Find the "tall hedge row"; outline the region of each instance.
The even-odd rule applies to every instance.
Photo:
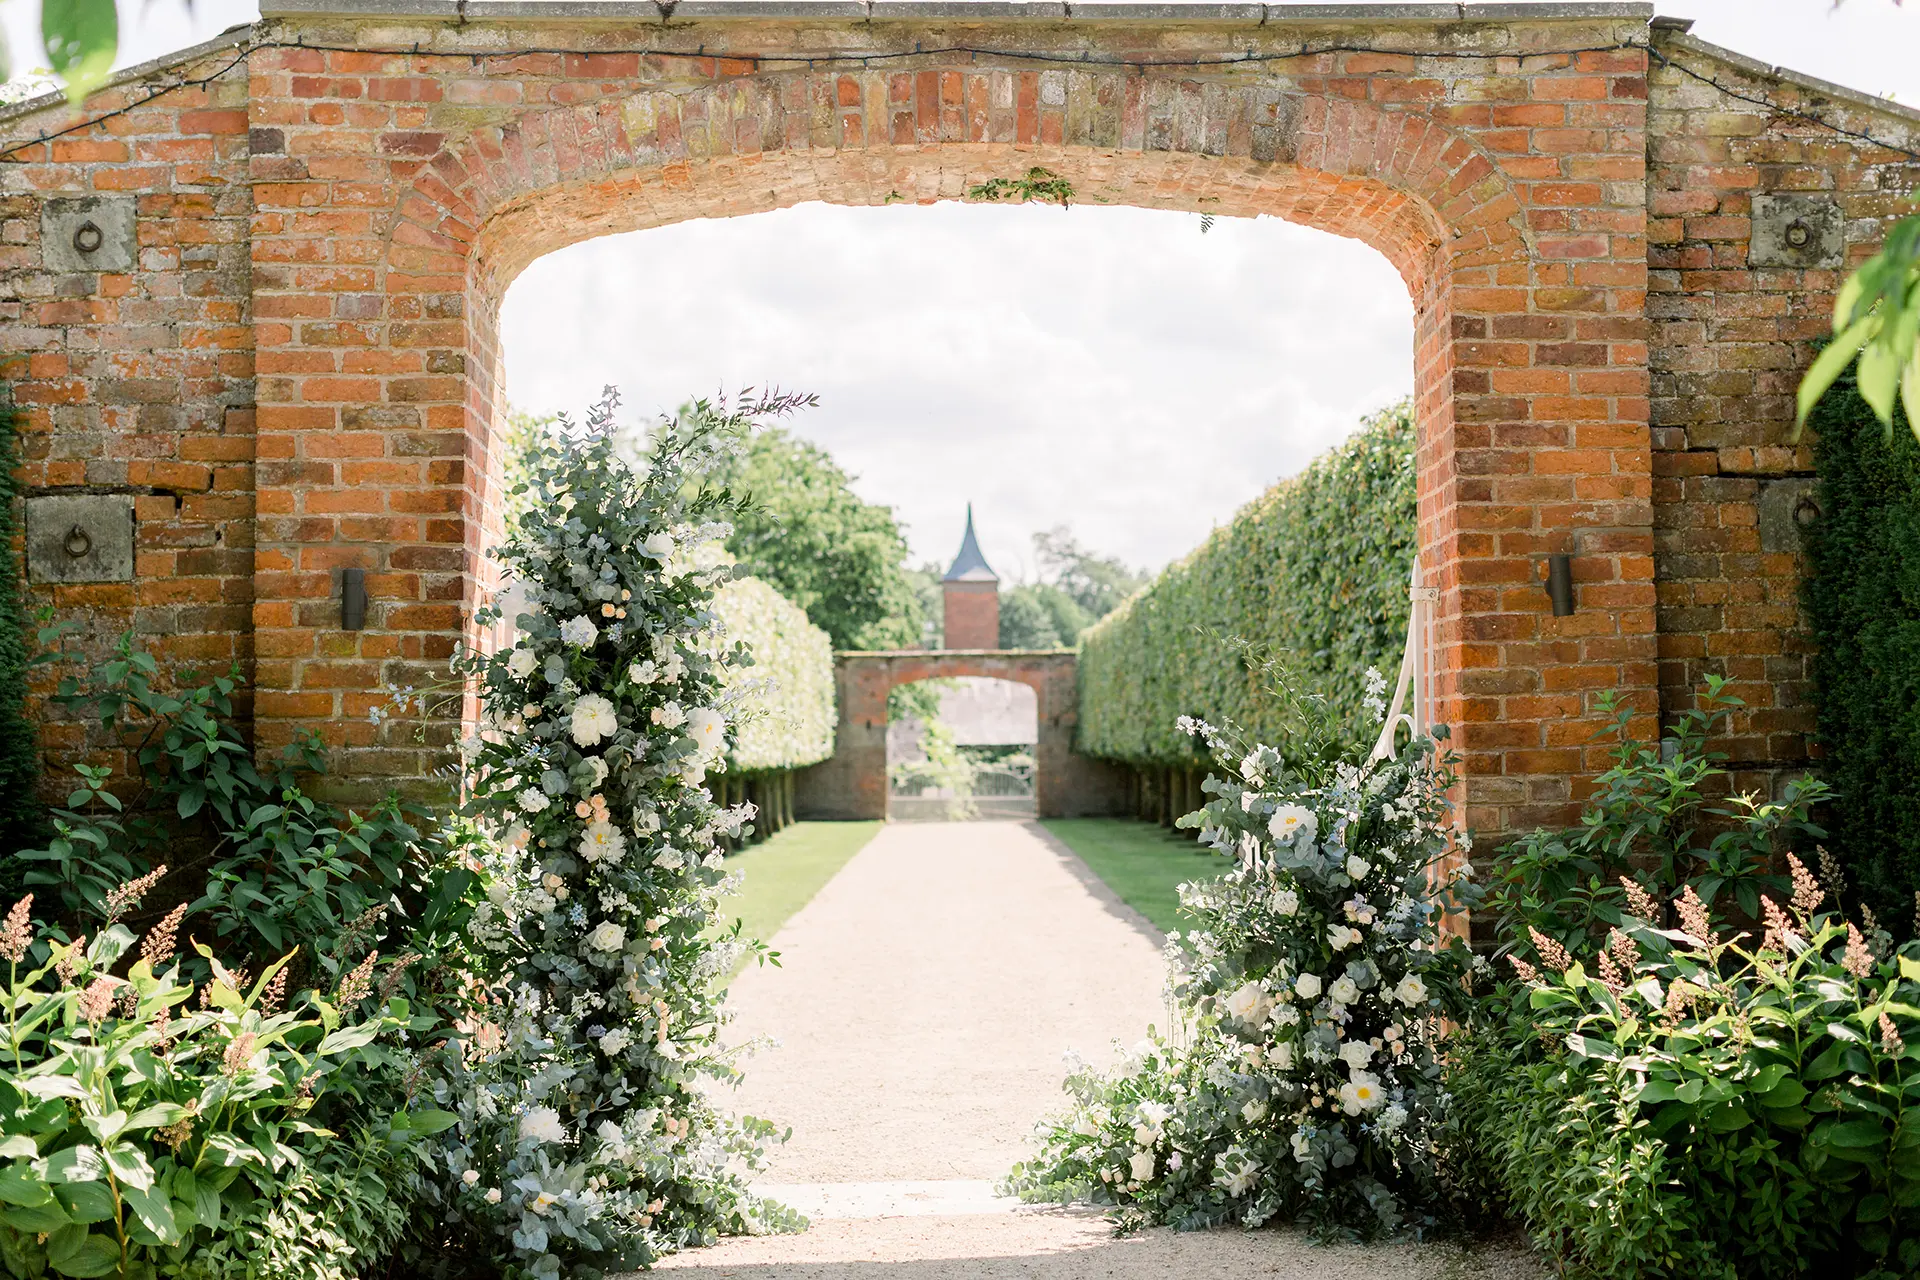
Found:
[[[35,793],[40,770],[37,736],[26,712],[27,676],[33,644],[17,549],[20,542],[20,492],[16,473],[20,459],[11,411],[0,407],[0,851],[8,852],[35,844],[45,820],[44,810]]]
[[[1080,749],[1088,754],[1143,765],[1183,764],[1195,758],[1190,742],[1176,731],[1174,721],[1183,714],[1236,723],[1258,735],[1269,730],[1273,712],[1238,654],[1221,644],[1218,636],[1236,637],[1270,649],[1345,706],[1358,707],[1369,665],[1392,677],[1397,671],[1408,613],[1407,581],[1417,537],[1413,423],[1408,402],[1370,416],[1352,438],[1247,506],[1192,553],[1084,634],[1080,664]]]
[[[835,681],[832,644],[827,632],[811,623],[805,612],[765,582],[744,577],[726,585],[716,596],[714,608],[726,625],[726,641],[744,640],[755,653],[755,665],[742,670],[742,680],[771,681],[771,687],[751,696],[740,710],[734,748],[728,759],[732,769],[748,773],[793,769],[819,762],[832,755],[836,720]]]
[[[1802,592],[1815,652],[1813,667],[1825,775],[1837,793],[1829,814],[1830,846],[1850,867],[1852,878],[1886,920],[1909,920],[1920,885],[1920,448],[1904,421],[1896,421],[1890,442],[1849,377],[1824,399],[1812,415],[1821,515],[1806,532],[1811,571]]]

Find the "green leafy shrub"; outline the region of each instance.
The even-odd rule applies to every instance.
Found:
[[[1788,779],[1778,803],[1732,792],[1724,753],[1708,750],[1708,742],[1742,701],[1724,692],[1725,680],[1709,675],[1697,707],[1681,714],[1660,744],[1642,743],[1628,735],[1632,713],[1607,692],[1598,696],[1598,710],[1614,719],[1609,731],[1618,736],[1610,767],[1598,777],[1577,830],[1536,830],[1506,845],[1488,880],[1487,897],[1503,947],[1534,956],[1533,934],[1542,935],[1584,956],[1623,921],[1628,895],[1640,891],[1665,904],[1689,887],[1713,909],[1757,919],[1763,890],[1778,890],[1784,882],[1772,871],[1780,855],[1799,841],[1826,833],[1810,819],[1814,807],[1831,796],[1824,782],[1812,775]]]
[[[1704,901],[1689,887],[1678,902],[1679,929],[1663,927],[1667,906],[1637,892],[1591,968],[1548,939],[1540,939],[1541,967],[1516,959],[1520,979],[1481,999],[1465,1031],[1450,1042],[1454,1153],[1467,1199],[1508,1203],[1538,1241],[1580,1272],[1600,1277],[1698,1276],[1769,1280],[1819,1273],[1888,1280],[1920,1271],[1920,1057],[1905,1044],[1920,1028],[1920,943],[1895,951],[1891,940],[1819,910],[1825,891],[1795,858],[1791,907],[1762,899],[1763,935],[1721,939]]]
[[[1410,404],[1404,403],[1370,417],[1351,439],[1252,503],[1194,552],[1081,635],[1079,749],[1088,754],[1144,765],[1195,764],[1195,744],[1174,727],[1183,714],[1237,725],[1254,738],[1271,739],[1280,717],[1255,668],[1217,637],[1232,634],[1259,649],[1283,654],[1298,676],[1325,689],[1357,689],[1370,666],[1393,671],[1403,644],[1409,606],[1406,588],[1416,542],[1414,436]]]
[[[153,928],[123,976],[115,973],[137,939],[119,920],[157,876],[111,892],[102,928],[89,939],[34,938],[29,898],[17,903],[0,928],[0,958],[8,962],[0,1078],[0,1261],[13,1276],[203,1277],[272,1275],[297,1280],[343,1280],[376,1260],[392,1243],[418,1174],[417,1139],[452,1122],[443,1112],[406,1112],[397,1093],[377,1100],[366,1089],[392,1064],[393,1051],[376,1040],[410,1022],[403,998],[370,999],[377,974],[371,957],[326,996],[310,991],[286,1001],[288,952],[250,981],[199,949],[212,974],[193,1008],[195,987],[175,951],[183,908]],[[340,1203],[382,1206],[347,1230],[272,1231],[269,1225],[314,1186],[328,1187],[330,1210]],[[364,1153],[349,1187],[341,1185],[342,1149]],[[327,1114],[354,1125],[348,1144],[326,1126]]]
[[[1848,376],[1813,410],[1820,516],[1805,533],[1811,571],[1802,593],[1813,644],[1812,672],[1815,685],[1823,771],[1836,792],[1831,808],[1833,847],[1870,903],[1889,920],[1904,920],[1920,883],[1920,445],[1908,430],[1885,431]]]
[[[1447,778],[1424,739],[1392,762],[1297,749],[1338,735],[1321,702],[1277,689],[1273,700],[1293,713],[1318,713],[1321,723],[1286,735],[1279,750],[1203,724],[1181,726],[1204,736],[1214,756],[1205,809],[1181,819],[1233,865],[1219,880],[1182,886],[1182,905],[1197,927],[1169,939],[1173,991],[1192,1030],[1185,1043],[1145,1040],[1112,1072],[1078,1068],[1068,1080],[1073,1106],[1043,1126],[1041,1154],[1012,1174],[1012,1188],[1033,1199],[1094,1198],[1138,1219],[1183,1227],[1299,1220],[1326,1235],[1386,1236],[1431,1225],[1440,1203],[1435,1139],[1446,1109],[1434,1039],[1440,993],[1459,973],[1462,949],[1440,946],[1442,862],[1447,853]]]

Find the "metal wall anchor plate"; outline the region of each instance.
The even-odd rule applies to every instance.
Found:
[[[1843,265],[1845,252],[1844,213],[1831,197],[1823,195],[1774,195],[1753,197],[1749,266],[1765,268],[1833,269]]]
[[[54,495],[28,498],[26,505],[26,560],[30,581],[41,584],[131,581],[134,575],[135,526],[133,498],[129,495]]]
[[[137,252],[135,199],[131,196],[92,196],[48,199],[41,209],[41,244],[43,261],[48,270],[65,273],[86,272],[121,272],[133,269]]]

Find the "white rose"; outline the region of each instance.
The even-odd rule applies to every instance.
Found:
[[[579,848],[580,855],[590,863],[597,865],[603,862],[616,862],[623,856],[625,849],[625,837],[608,822],[598,821],[589,825],[584,831]]]
[[[570,735],[580,747],[594,747],[617,732],[618,724],[613,705],[606,697],[587,693],[576,702],[570,717]]]
[[[1268,1048],[1267,1055],[1269,1063],[1280,1070],[1287,1070],[1291,1067],[1293,1051],[1292,1041],[1276,1043]]]
[[[1356,855],[1349,857],[1346,864],[1347,875],[1356,882],[1364,880],[1372,868],[1370,863]]]
[[[490,1188],[485,1194],[484,1198],[488,1204],[498,1204],[502,1198],[501,1189],[497,1188]]]
[[[474,1186],[478,1182],[480,1175],[478,1171],[473,1169],[467,1169],[462,1173],[461,1177],[463,1184],[469,1187]]]
[[[533,1107],[521,1117],[518,1128],[518,1135],[521,1140],[531,1140],[549,1144],[562,1143],[566,1137],[566,1130],[556,1110],[550,1107]]]
[[[598,627],[589,617],[582,615],[566,620],[561,627],[561,638],[564,643],[582,648],[591,647],[597,642],[599,635]]]
[[[701,751],[713,752],[724,746],[725,719],[716,709],[705,707],[692,709],[687,718],[687,729]]]
[[[1322,991],[1322,980],[1319,976],[1309,973],[1303,973],[1296,980],[1294,984],[1294,990],[1302,999],[1315,999]]]
[[[616,1056],[623,1052],[630,1042],[630,1033],[623,1028],[616,1028],[607,1032],[600,1040],[600,1047],[603,1053],[610,1057]]]
[[[1278,915],[1291,917],[1297,913],[1299,906],[1299,898],[1297,892],[1290,890],[1281,890],[1274,894],[1272,900],[1272,910]]]
[[[1309,808],[1295,804],[1281,805],[1269,819],[1269,832],[1277,840],[1291,840],[1302,836],[1310,843],[1317,831],[1317,818]]]
[[[642,550],[652,558],[663,561],[669,558],[675,550],[675,541],[670,533],[663,531],[652,535],[643,541]]]
[[[1428,992],[1423,980],[1417,974],[1408,974],[1402,978],[1395,988],[1393,994],[1394,998],[1405,1005],[1412,1006],[1423,1004],[1428,1000]]]
[[[1349,1080],[1339,1091],[1339,1097],[1345,1111],[1350,1115],[1357,1115],[1374,1109],[1382,1104],[1384,1096],[1377,1078],[1366,1071],[1353,1071]]]
[[[1362,940],[1358,931],[1343,925],[1336,924],[1328,926],[1327,933],[1329,944],[1334,950],[1341,950]]]
[[[617,952],[624,946],[625,932],[623,927],[608,920],[596,926],[589,934],[587,940],[589,945],[595,949],[605,952]]]
[[[520,679],[525,679],[533,673],[538,663],[537,657],[533,651],[524,647],[516,647],[507,659],[507,667],[511,675]]]
[[[1072,1126],[1072,1132],[1077,1135],[1088,1137],[1096,1137],[1100,1135],[1101,1129],[1087,1113],[1081,1113],[1075,1120]]]
[[[1351,979],[1344,976],[1334,980],[1328,989],[1328,997],[1332,1002],[1342,1005],[1350,1005],[1357,1001],[1360,993],[1357,984]]]
[[[1132,1179],[1136,1181],[1145,1181],[1152,1178],[1155,1166],[1155,1157],[1151,1151],[1138,1151],[1129,1159],[1129,1168]]]
[[[1258,983],[1249,981],[1225,997],[1224,1006],[1229,1014],[1239,1021],[1251,1025],[1259,1023],[1268,1003],[1266,995]]]
[[[520,792],[516,798],[518,804],[521,809],[529,813],[537,813],[548,807],[549,799],[542,790],[536,787],[528,787]]]
[[[1351,1070],[1357,1070],[1365,1067],[1371,1060],[1374,1051],[1364,1042],[1351,1040],[1342,1044],[1338,1053],[1339,1059]]]

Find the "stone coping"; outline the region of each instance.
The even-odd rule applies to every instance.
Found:
[[[1451,3],[1331,4],[1188,3],[1180,2],[1076,3],[1071,0],[262,0],[262,17],[332,17],[382,19],[435,18],[465,21],[663,22],[668,21],[868,21],[872,22],[1035,21],[1073,24],[1110,23],[1269,25],[1311,24],[1364,25],[1651,19],[1656,6],[1649,0],[1555,0],[1534,3],[1482,0]]]

